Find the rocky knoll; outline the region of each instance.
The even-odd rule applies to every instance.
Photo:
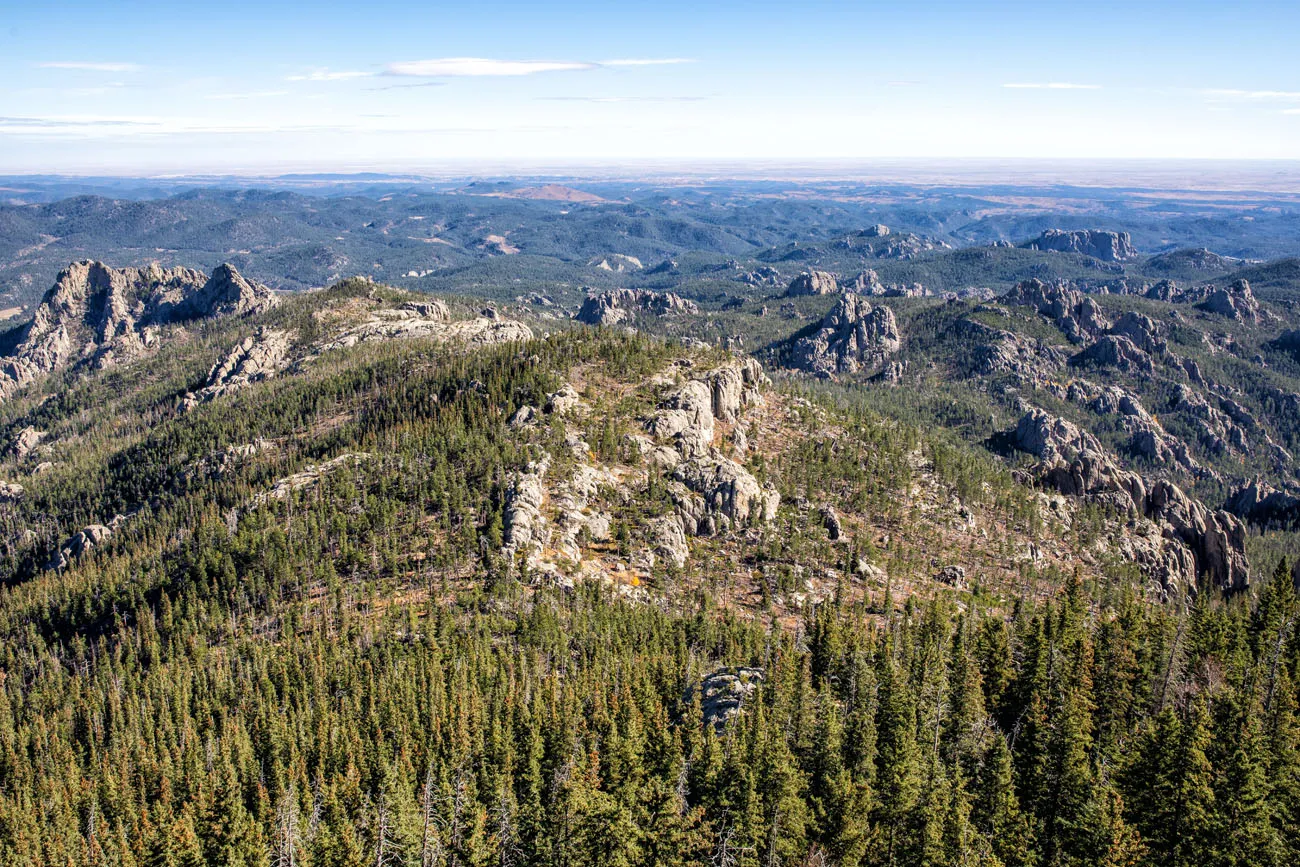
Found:
[[[827,378],[839,373],[854,373],[877,368],[901,347],[901,337],[893,310],[883,305],[874,306],[862,295],[844,294],[835,307],[823,320],[816,331],[796,340],[790,348],[790,366]]]
[[[826,295],[838,292],[840,288],[836,276],[828,272],[815,270],[802,272],[792,280],[788,286],[785,295],[789,297]]]
[[[1038,279],[1031,279],[1020,283],[1003,297],[1002,301],[1007,304],[1032,307],[1040,314],[1052,319],[1072,343],[1080,343],[1109,330],[1112,326],[1094,300],[1062,283],[1050,284]]]
[[[503,553],[513,562],[520,557],[535,574],[566,585],[578,574],[605,575],[597,558],[584,558],[583,540],[598,541],[611,538],[611,502],[627,502],[653,477],[672,503],[671,513],[653,516],[630,530],[643,543],[631,556],[632,567],[644,573],[658,561],[680,569],[689,562],[689,536],[720,534],[774,518],[780,495],[771,487],[760,484],[748,470],[720,447],[720,427],[730,428],[733,453],[741,453],[746,412],[763,404],[760,389],[767,381],[757,361],[738,359],[697,373],[686,360],[687,378],[679,379],[681,368],[658,378],[661,391],[656,408],[643,422],[645,432],[627,437],[634,459],[630,466],[607,466],[595,460],[577,424],[592,411],[570,385],[548,398],[543,409],[520,408],[509,423],[522,430],[538,424],[541,413],[558,417],[573,460],[564,460],[564,473],[551,469],[555,463],[549,453],[535,459],[510,479],[505,492]]]
[[[276,296],[266,287],[246,280],[230,265],[221,265],[209,276],[188,268],[164,269],[155,264],[145,268],[112,268],[100,262],[82,261],[63,270],[34,313],[32,320],[11,337],[14,346],[0,361],[0,398],[5,398],[44,375],[72,363],[88,362],[99,368],[134,358],[155,345],[162,327],[208,317],[246,315],[264,310],[276,304]]]
[[[1122,262],[1136,258],[1139,252],[1132,246],[1129,232],[1047,229],[1037,238],[1022,244],[1027,249],[1084,254],[1108,262]]]
[[[1129,515],[1131,519],[1144,523],[1136,533],[1121,533],[1117,546],[1125,557],[1138,563],[1166,590],[1177,588],[1194,589],[1200,576],[1205,576],[1218,588],[1235,592],[1248,586],[1249,575],[1245,552],[1245,528],[1239,519],[1225,511],[1212,511],[1166,479],[1148,483],[1140,475],[1119,468],[1092,435],[1068,421],[1034,408],[1005,436],[1012,447],[1041,459],[1031,472],[1035,480],[1068,496],[1087,499]]]
[[[1239,279],[1225,287],[1210,287],[1203,301],[1196,305],[1198,309],[1240,321],[1255,323],[1262,321],[1262,313],[1261,308],[1251,289],[1249,282],[1243,279]]]
[[[633,319],[639,314],[661,316],[695,314],[699,312],[697,305],[672,293],[664,293],[642,289],[617,289],[610,291],[588,295],[575,317],[578,321],[592,325],[609,326]]]

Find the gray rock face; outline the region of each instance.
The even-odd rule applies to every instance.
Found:
[[[817,331],[799,339],[791,347],[790,362],[793,367],[824,377],[875,369],[901,348],[901,337],[893,311],[884,305],[874,306],[862,295],[844,294],[834,309],[823,320]]]
[[[1049,284],[1036,278],[1020,283],[1002,298],[1005,303],[1031,307],[1039,313],[1053,320],[1071,342],[1081,343],[1110,329],[1111,325],[1093,299],[1062,284]]]
[[[1230,496],[1224,506],[1225,510],[1250,523],[1267,528],[1290,528],[1300,525],[1300,494],[1281,491],[1264,482],[1260,477],[1256,476],[1251,482],[1237,490]]]
[[[791,281],[785,293],[787,297],[825,295],[837,293],[840,289],[836,276],[828,272],[815,270],[801,273]]]
[[[764,681],[763,669],[746,667],[720,669],[704,677],[699,684],[699,698],[702,711],[703,722],[721,732],[727,723],[739,714],[745,704]],[[692,701],[694,697],[688,690],[687,701]]]
[[[223,360],[213,367],[203,387],[196,392],[186,395],[183,401],[183,407],[188,409],[274,376],[283,368],[290,346],[290,340],[287,332],[263,328],[256,336],[248,337],[234,347]]]
[[[1040,409],[1035,408],[1026,413],[1019,421],[1011,436],[1011,443],[1016,449],[1049,462],[1072,459],[1084,451],[1101,452],[1101,446],[1098,440],[1069,421],[1052,415]]]
[[[1261,308],[1250,287],[1248,281],[1239,278],[1227,287],[1211,289],[1205,300],[1195,306],[1199,309],[1236,320],[1257,323],[1261,320]]]
[[[617,289],[601,293],[588,295],[575,317],[578,321],[592,325],[615,325],[632,319],[639,314],[647,314],[655,316],[666,316],[699,313],[698,306],[672,293],[664,293],[641,289]]]
[[[274,306],[277,297],[267,288],[244,279],[231,265],[219,266],[208,278],[192,269],[158,267],[113,269],[99,262],[82,261],[63,270],[34,313],[32,321],[25,326],[12,355],[0,360],[0,399],[5,399],[40,377],[73,362],[85,361],[101,367],[133,359],[156,342],[160,327],[200,318],[251,314]]]
[[[109,527],[99,524],[93,524],[84,528],[62,544],[59,551],[52,560],[48,568],[61,570],[102,544],[112,535],[112,531]]]
[[[1109,367],[1133,374],[1150,374],[1154,372],[1154,362],[1149,354],[1137,347],[1128,337],[1113,335],[1105,335],[1090,346],[1069,359],[1072,366],[1086,366]]]
[[[1111,335],[1126,338],[1142,351],[1155,356],[1164,356],[1168,350],[1167,341],[1160,335],[1160,328],[1150,317],[1129,311],[1118,318],[1110,331]]]
[[[990,376],[1011,374],[1025,381],[1037,382],[1049,379],[1066,363],[1068,356],[1060,350],[1042,341],[992,327],[981,322],[961,318],[952,329],[952,336],[971,348],[972,372]]]
[[[40,445],[48,435],[45,431],[39,431],[29,425],[21,430],[10,444],[8,449],[9,453],[18,458],[26,457]]]
[[[774,519],[780,496],[774,490],[762,488],[755,478],[740,464],[722,456],[707,456],[685,461],[674,472],[674,478],[702,496],[707,510],[721,522],[720,530],[746,525],[752,520],[769,522]]]
[[[675,516],[663,516],[650,521],[647,527],[647,535],[656,556],[672,564],[679,569],[684,568],[689,558],[689,548],[681,519]]]
[[[1136,258],[1139,252],[1132,246],[1129,233],[1125,232],[1090,230],[1070,230],[1048,229],[1038,238],[1023,244],[1027,249],[1085,254],[1107,262],[1122,262]]]
[[[1226,511],[1212,511],[1167,480],[1157,480],[1149,485],[1139,475],[1118,468],[1094,437],[1068,422],[1036,409],[1024,415],[1009,438],[1014,447],[1044,459],[1033,471],[1041,482],[1068,496],[1080,497],[1152,523],[1160,541],[1141,546],[1137,537],[1127,540],[1124,554],[1144,566],[1167,589],[1179,586],[1194,589],[1198,576],[1205,575],[1220,589],[1236,591],[1248,587],[1249,573],[1244,549],[1245,531],[1242,522]],[[1191,556],[1167,550],[1171,544],[1184,545]]]
[[[831,541],[839,541],[843,535],[842,523],[838,514],[834,508],[830,506],[823,506],[820,511],[823,526],[826,530]]]

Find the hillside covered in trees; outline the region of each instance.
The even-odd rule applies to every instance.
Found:
[[[258,304],[218,305],[191,319],[155,312],[211,291],[204,277],[86,270],[61,283],[60,330],[20,326],[0,346],[30,364],[0,414],[0,808],[0,861],[17,865],[417,865],[421,867],[629,865],[1288,865],[1300,858],[1300,618],[1286,531],[1255,528],[1237,551],[1250,575],[1218,582],[1202,539],[1155,533],[1141,549],[1132,540],[1173,514],[1132,515],[1109,499],[1066,496],[933,421],[934,406],[898,411],[899,393],[786,375],[697,340],[538,320],[351,280],[317,292],[282,297],[222,276]],[[926,345],[905,347],[919,370]]]

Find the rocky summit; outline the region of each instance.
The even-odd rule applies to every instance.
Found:
[[[1025,243],[1029,249],[1068,253],[1079,253],[1108,262],[1123,262],[1137,257],[1138,252],[1132,245],[1129,233],[1121,231],[1047,229],[1037,238]]]

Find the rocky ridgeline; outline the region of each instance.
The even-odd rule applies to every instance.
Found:
[[[761,485],[743,465],[727,455],[716,443],[720,424],[730,425],[732,453],[745,452],[744,414],[763,403],[760,389],[767,381],[756,361],[740,360],[698,373],[691,372],[684,383],[664,375],[659,384],[668,387],[657,408],[643,423],[645,432],[627,437],[639,464],[629,468],[597,465],[574,423],[590,411],[570,385],[550,396],[543,407],[520,407],[509,424],[525,430],[548,416],[558,417],[566,431],[566,443],[575,464],[571,474],[555,478],[549,453],[529,463],[508,484],[504,513],[504,554],[513,560],[522,556],[530,569],[565,585],[578,577],[609,576],[605,569],[582,557],[582,538],[597,542],[609,539],[611,518],[604,503],[630,501],[653,474],[664,485],[673,504],[673,513],[651,518],[634,531],[643,544],[632,556],[632,569],[646,574],[660,561],[682,569],[689,560],[689,537],[727,533],[774,519],[780,496],[772,487]]]
[[[881,297],[924,297],[929,293],[921,283],[901,284],[883,284],[875,270],[864,270],[851,278],[843,279],[830,272],[813,270],[803,272],[788,283],[785,297],[818,296],[835,294],[842,292]]]
[[[1032,479],[1069,497],[1086,499],[1125,514],[1134,522],[1133,531],[1118,532],[1115,546],[1125,558],[1138,564],[1165,591],[1197,588],[1199,576],[1206,576],[1213,586],[1230,592],[1247,588],[1250,577],[1245,554],[1245,527],[1237,517],[1223,510],[1213,511],[1167,480],[1145,481],[1139,474],[1120,469],[1095,438],[1068,421],[1035,408],[1024,415],[1006,437],[1012,447],[1040,459],[1030,472]]]
[[[1138,252],[1132,245],[1129,232],[1047,229],[1037,238],[1024,243],[1023,247],[1034,250],[1084,254],[1106,262],[1124,262],[1138,257]]]
[[[1239,321],[1257,324],[1269,321],[1273,318],[1260,304],[1247,280],[1239,279],[1220,287],[1212,284],[1183,288],[1173,281],[1162,279],[1140,289],[1137,293],[1149,299],[1174,304],[1194,306],[1198,310]]]
[[[789,366],[823,377],[844,373],[869,372],[881,367],[901,346],[901,337],[894,313],[889,307],[881,305],[874,306],[864,296],[845,293],[813,332],[795,340],[789,350]]]
[[[1032,279],[1019,284],[1003,297],[1004,303],[1030,307],[1053,321],[1072,343],[1081,343],[1111,328],[1111,324],[1093,299],[1063,284],[1050,284],[1038,279]]]
[[[635,319],[636,315],[666,316],[696,314],[700,312],[698,306],[672,293],[664,293],[641,289],[618,289],[600,293],[588,294],[576,316],[576,320],[590,325],[611,326]]]
[[[83,261],[64,269],[35,311],[32,320],[20,330],[13,350],[0,360],[0,398],[7,398],[42,376],[74,363],[89,363],[99,368],[134,359],[156,345],[162,328],[202,318],[249,315],[274,306],[277,298],[269,288],[246,280],[230,265],[221,265],[209,275],[187,268],[164,269],[155,264],[148,267],[114,269],[99,262]]]
[[[203,387],[196,392],[187,394],[182,401],[182,407],[187,410],[206,402],[272,377],[283,369],[291,344],[290,335],[285,331],[270,329],[261,329],[257,335],[247,337],[233,348],[222,360],[213,366]]]
[[[320,344],[319,350],[323,352],[368,342],[397,339],[425,338],[473,346],[486,346],[532,339],[533,333],[527,325],[515,320],[503,318],[492,308],[487,308],[481,316],[464,320],[453,320],[445,302],[436,299],[428,302],[406,302],[397,307],[373,310],[364,321],[347,327],[340,334]]]

